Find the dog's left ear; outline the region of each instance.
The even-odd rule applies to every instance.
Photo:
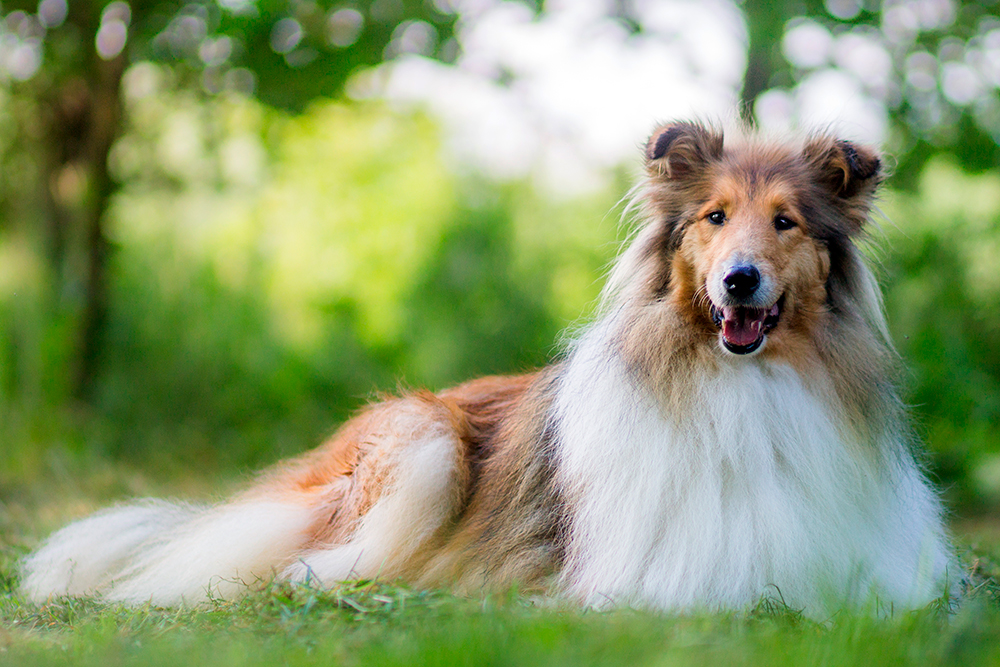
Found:
[[[817,137],[808,142],[803,151],[803,156],[813,169],[819,183],[841,198],[849,199],[862,194],[872,194],[882,180],[881,161],[876,152],[869,147],[842,140],[836,140],[829,137]]]
[[[653,133],[644,150],[647,173],[654,178],[665,178],[671,181],[679,181],[703,172],[710,162],[720,159],[723,151],[723,136],[721,132],[712,130],[701,124],[688,122],[678,122],[659,126]]]

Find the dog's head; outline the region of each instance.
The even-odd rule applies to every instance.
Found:
[[[659,230],[661,281],[655,288],[686,312],[693,324],[713,333],[725,352],[737,355],[754,354],[772,339],[771,348],[807,335],[819,316],[835,306],[831,291],[836,289],[838,267],[853,239],[864,227],[880,177],[880,160],[871,149],[827,136],[817,136],[796,145],[748,140],[729,145],[721,133],[697,124],[677,123],[658,127],[647,144],[645,153],[648,181],[646,206]]]

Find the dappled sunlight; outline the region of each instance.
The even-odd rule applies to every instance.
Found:
[[[265,113],[253,102],[234,98],[215,102],[210,113],[189,97],[168,92],[161,72],[151,65],[140,65],[126,76],[127,91],[142,90],[144,95],[131,94],[134,129],[120,140],[113,153],[115,169],[133,183],[116,199],[111,235],[124,251],[159,248],[163,259],[156,264],[160,288],[169,299],[181,298],[198,266],[208,265],[227,288],[244,291],[263,281],[273,329],[291,348],[312,352],[321,343],[328,310],[334,303],[349,302],[359,318],[360,334],[373,345],[396,345],[402,339],[404,305],[413,298],[413,279],[431,259],[450,226],[461,223],[458,187],[473,205],[478,192],[488,201],[496,197],[493,184],[464,183],[442,160],[438,127],[424,116],[393,113],[376,104],[353,106],[320,102],[296,119]],[[619,234],[616,212],[608,212],[616,194],[608,187],[579,199],[553,202],[527,188],[511,199],[512,268],[524,282],[539,287],[538,300],[548,300],[564,323],[578,318],[600,289],[598,271],[614,252],[614,240]],[[536,285],[539,272],[552,274],[553,299],[546,285]]]
[[[546,13],[538,18],[524,5],[508,1],[489,5],[475,19],[460,23],[461,56],[453,66],[414,56],[386,64],[370,86],[356,94],[384,96],[393,102],[424,106],[444,121],[450,154],[494,177],[515,178],[533,174],[551,191],[576,195],[606,187],[610,169],[635,159],[635,147],[646,140],[653,120],[686,117],[728,117],[734,108],[745,59],[745,30],[735,5],[719,0],[704,2],[677,0],[633,3],[631,9],[644,31],[632,34],[622,22],[609,14],[608,3],[589,0],[546,4]]]
[[[929,218],[937,219],[940,223],[963,225],[967,231],[976,233],[996,231],[1000,210],[1000,174],[992,173],[973,175],[964,172],[953,161],[943,156],[929,163],[922,173],[920,181],[920,188]]]
[[[322,326],[316,316],[325,305],[348,297],[356,304],[365,336],[381,344],[399,337],[399,309],[413,274],[433,250],[443,222],[454,206],[453,183],[440,160],[435,127],[424,119],[396,117],[374,107],[367,110],[329,104],[316,106],[299,119],[282,123],[276,139],[280,149],[272,180],[262,193],[254,215],[259,226],[260,252],[265,262],[269,294],[277,328],[297,344],[308,346],[317,343]]]
[[[0,236],[0,300],[6,301],[9,305],[20,297],[22,301],[31,298],[44,278],[45,270],[43,264],[28,239],[20,238],[10,234]]]
[[[911,148],[899,133],[890,132],[890,116],[896,113],[918,138],[939,137],[965,113],[970,113],[977,123],[995,138],[1000,137],[1000,105],[995,94],[1000,82],[1000,20],[986,12],[973,27],[955,25],[972,15],[964,4],[949,0],[890,0],[882,4],[881,21],[872,26],[867,20],[855,25],[833,24],[810,17],[794,17],[786,23],[781,52],[792,67],[794,84],[774,87],[759,96],[754,110],[761,125],[775,131],[831,125],[849,136],[869,142],[888,142],[896,150]],[[870,8],[849,0],[826,3],[829,13],[841,20],[851,21]],[[924,39],[927,34],[944,34],[936,50],[927,50]]]
[[[981,307],[993,309],[1000,300],[1000,175],[993,173],[974,175],[966,174],[952,161],[945,158],[939,158],[930,162],[922,172],[918,195],[897,194],[885,209],[887,216],[895,224],[889,228],[890,243],[914,241],[925,235],[948,239],[958,253],[958,260],[964,271],[963,285],[967,286],[969,296]]]
[[[113,439],[107,448],[131,456],[197,456],[202,465],[264,459],[306,447],[374,391],[404,385],[442,387],[481,373],[515,371],[540,365],[559,352],[558,331],[587,313],[601,286],[601,273],[622,235],[614,202],[629,179],[582,197],[551,199],[527,182],[500,184],[456,173],[443,158],[440,127],[423,114],[394,112],[379,103],[349,104],[318,101],[299,117],[277,113],[240,97],[221,97],[207,104],[177,89],[161,68],[141,64],[125,76],[132,123],[112,152],[112,169],[126,184],[112,202],[106,233],[116,246],[108,362],[98,390],[100,408],[116,423],[145,432],[143,444]]]
[[[966,479],[964,483],[948,489],[953,502],[960,504],[1000,502],[1000,486],[996,484],[997,457],[1000,453],[1000,439],[997,435],[1000,422],[1000,297],[1000,179],[995,172],[971,176],[945,157],[932,160],[922,171],[917,192],[893,191],[882,208],[891,224],[885,226],[887,249],[882,267],[887,281],[886,305],[894,337],[909,366],[905,384],[918,422],[935,457],[936,470],[947,479]]]

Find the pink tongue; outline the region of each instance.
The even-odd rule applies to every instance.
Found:
[[[738,307],[728,307],[723,309],[723,315],[722,332],[724,337],[731,345],[743,347],[756,342],[763,334],[764,321],[767,315],[767,310]]]

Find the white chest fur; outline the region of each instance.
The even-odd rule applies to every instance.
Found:
[[[841,423],[839,406],[812,393],[793,368],[750,358],[728,358],[720,369],[693,379],[684,415],[669,415],[607,349],[600,330],[592,330],[572,355],[557,400],[560,475],[572,512],[567,564],[561,582],[566,594],[591,604],[648,606],[662,609],[743,608],[768,595],[820,617],[846,604],[878,604],[881,611],[919,606],[942,594],[951,558],[942,526],[938,501],[905,448],[886,434],[884,443],[857,443]]]

